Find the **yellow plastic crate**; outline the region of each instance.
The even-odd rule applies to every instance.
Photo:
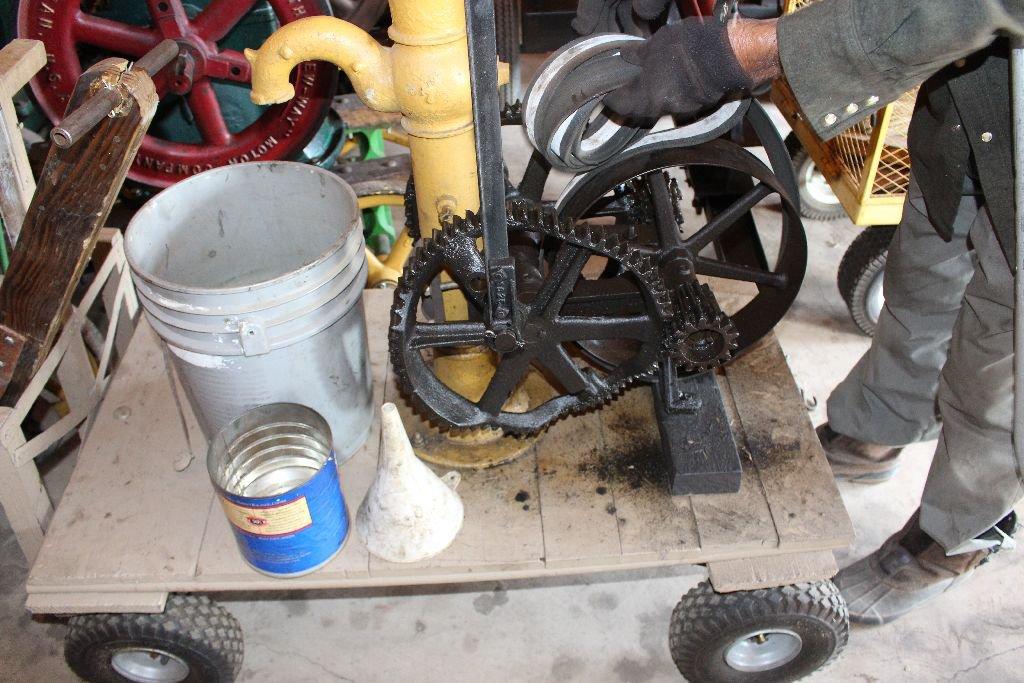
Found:
[[[785,117],[804,148],[826,178],[852,221],[858,225],[887,225],[899,223],[910,177],[910,159],[907,147],[907,132],[917,94],[916,88],[827,142],[822,140],[809,125],[785,79],[780,79],[773,88],[772,99]],[[786,0],[785,12],[792,12],[818,0]]]

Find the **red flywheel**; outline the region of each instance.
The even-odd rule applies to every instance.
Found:
[[[245,161],[295,158],[313,137],[326,116],[337,86],[338,69],[322,62],[304,62],[292,74],[298,96],[286,103],[255,112],[251,121],[225,109],[224,98],[218,94],[218,84],[249,84],[251,68],[237,45],[222,48],[221,42],[240,22],[252,20],[254,10],[273,11],[275,24],[286,24],[307,16],[330,14],[326,0],[211,0],[188,13],[182,0],[20,0],[18,15],[18,36],[43,41],[47,54],[47,65],[30,83],[37,101],[51,121],[60,121],[79,74],[99,55],[136,59],[167,37],[178,42],[182,52],[178,59],[155,79],[162,107],[176,106],[186,111],[196,132],[194,141],[162,137],[155,125],[145,139],[128,175],[132,180],[161,188],[210,168]],[[95,8],[137,5],[138,12],[148,11],[148,20],[128,22],[112,19]]]

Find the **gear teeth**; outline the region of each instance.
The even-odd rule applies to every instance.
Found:
[[[671,325],[672,297],[663,285],[655,259],[649,254],[636,250],[616,235],[606,235],[601,228],[560,218],[552,208],[540,206],[523,199],[512,199],[505,204],[511,230],[522,230],[541,233],[592,251],[617,261],[633,274],[655,310],[663,339],[659,354],[675,339]],[[455,424],[436,411],[412,383],[405,355],[409,350],[405,338],[410,312],[414,312],[418,299],[417,293],[426,287],[441,267],[437,260],[458,240],[479,238],[483,233],[479,217],[475,212],[467,212],[466,217],[448,216],[441,223],[441,227],[415,249],[407,263],[396,290],[389,331],[389,351],[397,382],[403,394],[409,398],[415,408],[443,428],[458,428]],[[615,376],[611,381],[598,383],[595,391],[586,395],[578,394],[559,411],[543,423],[524,427],[520,421],[502,422],[500,416],[488,426],[497,427],[511,435],[524,436],[536,433],[566,415],[582,413],[609,403],[636,382],[652,379],[658,369],[657,352],[648,365],[628,375]]]
[[[705,371],[727,362],[738,347],[738,333],[732,320],[721,310],[713,293],[708,285],[690,281],[676,288],[674,299],[677,311],[669,338],[674,341],[669,351],[687,371]],[[691,345],[690,340],[698,333],[705,333]],[[712,346],[707,346],[710,340],[716,340]]]

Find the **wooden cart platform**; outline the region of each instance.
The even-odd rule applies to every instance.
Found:
[[[28,608],[35,613],[116,612],[160,612],[169,592],[314,589],[508,579],[687,563],[707,564],[717,591],[739,590],[829,578],[837,571],[831,551],[853,542],[852,527],[782,352],[772,336],[718,376],[743,457],[742,489],[735,494],[672,497],[668,493],[648,388],[636,388],[600,411],[558,422],[519,461],[493,469],[465,472],[458,490],[467,508],[464,527],[452,546],[435,558],[412,564],[391,564],[370,556],[354,530],[341,553],[328,566],[310,575],[286,580],[265,577],[244,565],[209,482],[204,463],[206,443],[152,329],[143,319],[109,388],[27,582]],[[392,294],[368,290],[366,300],[376,403],[400,400],[388,370],[385,333]],[[378,426],[362,450],[341,467],[340,475],[349,510],[354,514],[374,475],[380,442]]]

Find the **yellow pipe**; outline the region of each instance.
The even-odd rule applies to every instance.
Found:
[[[306,60],[327,60],[345,71],[362,101],[373,110],[402,112],[402,127],[408,136],[417,196],[418,217],[423,235],[440,227],[441,216],[479,210],[478,173],[475,156],[473,117],[464,0],[390,0],[392,48],[381,47],[365,32],[344,21],[328,17],[314,17],[297,20],[277,30],[258,50],[244,51],[252,67],[252,100],[258,104],[281,103],[296,95],[288,79],[295,65]],[[391,282],[413,246],[410,239],[404,233],[384,263],[368,254],[371,284]],[[462,297],[445,296],[445,309],[449,319],[466,319],[468,306]],[[499,66],[499,82],[508,82],[508,66]]]
[[[353,25],[331,17],[318,16],[305,18],[285,25],[269,37],[258,50],[246,49],[245,56],[252,66],[252,102],[261,105],[280,103],[290,100],[295,96],[295,89],[288,79],[292,69],[302,61],[321,60],[333,63],[345,71],[361,100],[370,108],[388,112],[398,111],[389,50],[382,46],[367,33]]]
[[[368,265],[367,287],[371,288],[392,287],[396,286],[407,259],[413,248],[413,241],[408,235],[407,231],[403,230],[387,257],[382,261],[368,248],[364,248]]]
[[[358,197],[358,206],[360,210],[375,208],[379,206],[404,206],[404,196],[399,194],[382,194],[378,195],[367,195]]]
[[[258,104],[280,103],[295,95],[288,76],[298,62],[314,59],[332,62],[347,73],[358,95],[368,107],[383,111],[399,111],[403,114],[402,127],[408,136],[417,190],[420,223],[425,234],[440,226],[439,216],[450,213],[461,215],[479,209],[467,41],[463,0],[391,0],[393,23],[388,32],[395,44],[390,48],[381,47],[364,31],[344,21],[328,17],[310,17],[287,24],[272,35],[258,50],[246,50],[246,57],[252,65],[252,100]]]
[[[407,134],[395,131],[389,128],[383,131],[383,138],[386,140],[405,147],[409,147],[409,138]]]
[[[369,248],[365,248],[365,254],[368,266],[367,283],[367,288],[373,288],[392,287],[396,286],[399,277],[401,273],[386,266]]]
[[[415,244],[405,228],[397,239],[390,252],[383,263],[386,267],[396,272],[400,272],[404,267],[409,255],[412,251]]]

